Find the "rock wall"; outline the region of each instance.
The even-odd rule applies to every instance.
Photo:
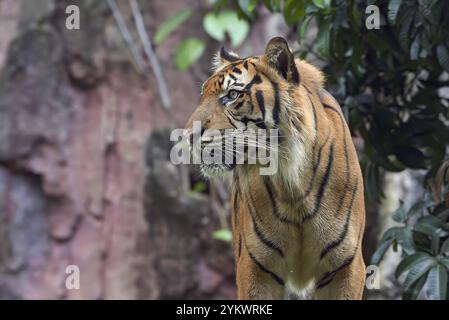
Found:
[[[148,138],[155,130],[172,125],[161,107],[155,79],[149,69],[142,74],[136,72],[112,17],[106,1],[20,1],[0,0],[0,291],[0,298],[89,299],[215,298],[230,298],[234,296],[232,273],[233,266],[229,246],[212,241],[212,245],[204,246],[205,241],[211,244],[211,231],[218,227],[212,216],[206,228],[200,221],[210,213],[209,203],[206,199],[171,194],[179,178],[174,168],[165,160],[148,168],[144,156]],[[209,64],[193,67],[189,73],[177,72],[171,62],[176,42],[195,31],[201,38],[201,17],[199,13],[156,50],[171,89],[174,120],[182,125],[197,103],[198,82],[207,72]],[[198,12],[206,10],[203,1],[159,1],[141,4],[150,31],[179,9],[189,7]],[[66,30],[65,25],[65,7],[74,3],[81,8],[81,30]],[[67,265],[77,265],[80,270],[80,290],[66,290]],[[121,6],[123,13],[129,18],[129,8]]]

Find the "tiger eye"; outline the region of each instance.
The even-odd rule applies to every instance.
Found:
[[[238,91],[234,90],[230,90],[228,94],[228,97],[233,100],[237,98],[239,94]]]

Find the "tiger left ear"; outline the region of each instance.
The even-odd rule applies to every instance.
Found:
[[[268,43],[265,50],[265,57],[269,65],[278,71],[287,81],[292,83],[299,84],[299,74],[296,67],[293,54],[290,50],[286,40],[281,37],[273,37]]]
[[[238,55],[232,52],[228,52],[224,47],[221,47],[221,48],[214,57],[212,64],[213,66],[213,70],[216,71],[224,66],[228,64],[236,61],[240,59]]]

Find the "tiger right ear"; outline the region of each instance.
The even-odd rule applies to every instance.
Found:
[[[224,47],[221,47],[221,48],[214,57],[213,59],[212,66],[213,70],[216,71],[223,67],[224,66],[230,63],[240,60],[240,59],[236,53],[226,51]]]
[[[271,66],[289,82],[292,82],[299,85],[299,74],[296,67],[295,62],[294,56],[289,47],[287,42],[284,38],[280,37],[273,37],[269,42],[265,50],[265,56],[268,63]]]

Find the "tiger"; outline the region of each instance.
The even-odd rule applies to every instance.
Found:
[[[333,96],[324,89],[324,76],[322,72],[304,60],[295,58],[286,40],[281,37],[274,37],[268,42],[263,55],[242,58],[222,47],[213,59],[213,74],[203,83],[199,103],[185,126],[185,133],[193,143],[193,123],[198,120],[201,124],[199,135],[202,147],[207,144],[207,139],[203,140],[204,132],[210,129],[235,131],[238,135],[250,129],[277,129],[279,138],[279,154],[276,172],[271,175],[260,175],[259,164],[218,165],[212,164],[201,164],[201,172],[208,178],[229,173],[232,178],[230,197],[233,252],[235,260],[235,275],[238,300],[285,299],[288,293],[305,294],[314,299],[362,299],[365,281],[365,266],[362,255],[362,240],[365,224],[365,213],[363,179],[355,147],[341,107]]]

